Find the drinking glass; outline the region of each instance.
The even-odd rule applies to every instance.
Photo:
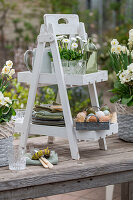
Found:
[[[16,115],[11,118],[16,121],[16,120],[19,121],[23,120],[24,118],[25,113],[25,109],[17,109],[15,110],[16,114]]]
[[[21,150],[19,146],[11,145],[13,146],[9,146],[8,149],[8,153],[9,169],[12,170],[16,170],[16,171],[20,170],[24,170],[26,167],[26,157],[24,155],[24,151],[22,149]]]

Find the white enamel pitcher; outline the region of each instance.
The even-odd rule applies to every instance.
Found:
[[[47,48],[44,48],[42,61],[41,68],[41,73],[51,73],[51,62],[50,58],[48,54],[48,52],[51,52],[50,47],[45,47]],[[36,48],[32,49],[34,50],[27,50],[24,54],[24,62],[26,66],[29,71],[32,71],[32,69],[34,65],[35,58],[36,52]],[[32,64],[30,64],[30,59],[32,56]]]

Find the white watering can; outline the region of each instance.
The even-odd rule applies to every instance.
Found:
[[[41,73],[51,73],[51,63],[50,56],[49,58],[48,52],[52,52],[51,51],[50,47],[46,47],[45,49],[44,47],[43,54],[43,55],[41,67]],[[27,50],[24,54],[24,62],[26,66],[29,71],[32,71],[32,69],[34,65],[35,58],[36,52],[36,48],[32,49],[34,50]],[[32,55],[32,66],[30,63],[30,58]]]

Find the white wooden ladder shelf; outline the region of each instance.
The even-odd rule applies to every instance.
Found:
[[[80,159],[79,152],[77,142],[79,140],[98,140],[100,148],[106,150],[107,148],[105,137],[113,133],[117,133],[117,124],[112,124],[110,130],[98,131],[77,131],[73,125],[73,121],[71,113],[70,108],[69,102],[67,94],[67,86],[71,87],[76,86],[87,85],[90,93],[91,102],[92,106],[99,106],[95,82],[107,81],[108,77],[107,71],[99,71],[96,73],[81,75],[67,75],[63,73],[63,71],[56,38],[56,35],[62,35],[60,34],[69,35],[79,35],[82,39],[87,40],[85,29],[83,23],[79,23],[79,19],[77,15],[65,14],[67,15],[57,14],[49,14],[44,16],[44,23],[41,27],[39,36],[38,37],[38,41],[34,65],[32,73],[28,71],[18,73],[18,82],[27,82],[30,86],[28,99],[27,104],[26,111],[23,123],[16,122],[15,131],[17,132],[21,132],[21,143],[20,141],[21,148],[25,149],[27,141],[28,134],[35,134],[52,136],[56,137],[68,138],[72,159]],[[40,86],[53,85],[57,83],[65,121],[65,127],[48,126],[32,124],[31,122],[32,114],[37,88]],[[42,63],[43,50],[45,47],[46,42],[49,42],[53,58],[55,69],[55,74],[49,73],[40,73],[40,67]],[[59,19],[65,19],[66,24],[58,24]]]

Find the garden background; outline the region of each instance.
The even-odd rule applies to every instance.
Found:
[[[110,41],[114,38],[118,39],[121,44],[126,44],[128,39],[128,32],[133,26],[133,0],[36,0],[17,0],[19,1],[11,0],[0,0],[0,62],[1,70],[6,60],[11,60],[13,61],[16,72],[26,70],[24,63],[24,52],[28,49],[33,49],[36,45],[36,39],[39,32],[40,26],[43,22],[43,15],[45,14],[52,13],[57,14],[55,13],[70,14],[68,13],[78,14],[81,21],[85,23],[86,31],[96,45],[98,49],[98,63],[99,69],[107,69],[109,72],[109,79],[108,83],[101,83],[98,87],[98,92],[99,96],[100,104],[109,104],[113,111],[113,106],[109,103],[109,99],[111,95],[108,91],[112,86],[115,79],[115,75],[113,74],[108,51],[110,47]],[[90,104],[90,100],[88,97],[88,87],[79,87],[77,88],[69,89],[68,91],[71,108],[73,115],[74,115]],[[14,99],[18,99],[13,106],[16,108],[25,108],[27,100],[28,94],[28,86],[23,84],[19,84],[16,79],[12,79],[12,86],[10,86],[10,92],[6,92],[6,95]],[[56,96],[57,88],[55,87],[45,87],[39,89],[37,93],[36,103],[50,103],[55,100]]]

